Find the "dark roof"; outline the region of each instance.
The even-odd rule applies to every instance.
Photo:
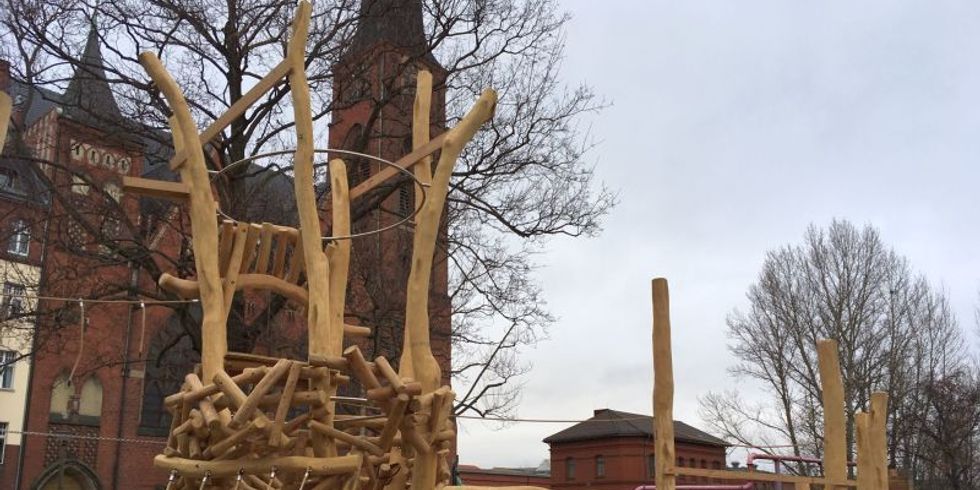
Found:
[[[653,418],[647,415],[637,414],[607,409],[597,409],[593,417],[545,438],[544,442],[549,444],[619,437],[640,437],[653,438]],[[729,446],[727,442],[702,431],[682,422],[674,420],[675,441],[716,446]]]
[[[360,7],[359,22],[351,43],[344,54],[345,58],[361,54],[381,43],[388,43],[412,56],[418,56],[436,67],[441,67],[430,51],[425,35],[421,0],[362,0]]]
[[[93,18],[82,55],[75,67],[75,71],[61,100],[66,115],[77,121],[102,129],[110,129],[114,130],[125,129],[124,119],[113,95],[106,77],[104,60],[101,51],[101,44],[97,31],[97,24]]]

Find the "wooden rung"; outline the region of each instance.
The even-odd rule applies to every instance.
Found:
[[[252,272],[252,264],[257,251],[257,243],[261,234],[262,226],[255,224],[250,224],[249,227],[245,244],[245,248],[240,271],[244,274]]]
[[[273,262],[271,275],[278,277],[282,277],[286,267],[286,258],[288,249],[295,243],[298,233],[295,236],[284,229],[279,229],[275,235],[276,249],[275,257]]]
[[[398,375],[384,357],[377,357],[375,360],[375,365],[380,374],[385,378],[398,393],[404,393],[406,389],[405,383]]]
[[[348,361],[352,373],[365,388],[370,389],[382,387],[380,383],[374,374],[371,366],[363,356],[358,346],[352,345],[346,349],[343,353],[344,358]]]
[[[235,238],[235,223],[231,221],[222,221],[219,231],[219,273],[221,277],[224,277],[228,267]]]
[[[260,274],[266,274],[267,272],[273,243],[273,239],[275,231],[275,225],[268,223],[262,223],[259,241],[259,248],[257,254],[254,272]]]
[[[296,244],[293,248],[288,274],[285,278],[286,282],[294,283],[298,282],[301,274],[305,268],[305,263],[303,249],[303,241],[297,238],[294,243]]]
[[[142,178],[138,177],[123,176],[122,186],[124,191],[143,196],[179,201],[185,200],[189,198],[190,191],[189,186],[185,183]]]

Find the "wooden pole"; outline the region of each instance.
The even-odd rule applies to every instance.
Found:
[[[428,311],[429,287],[436,241],[453,168],[465,144],[471,140],[477,131],[494,113],[497,97],[493,90],[485,90],[468,113],[445,138],[439,162],[425,203],[419,215],[414,237],[412,265],[408,281],[406,304],[406,333],[409,337],[410,357],[415,379],[421,383],[423,394],[433,393],[441,384],[441,370],[431,350]],[[437,461],[435,451],[418,451],[412,470],[412,489],[427,489],[436,487]]]
[[[889,478],[888,471],[887,424],[888,393],[883,392],[875,392],[871,394],[870,448],[875,474],[873,489],[887,490]]]
[[[859,490],[880,490],[874,485],[875,473],[874,463],[872,459],[871,432],[871,414],[864,412],[857,412],[854,418],[855,423],[856,439],[857,479],[857,485]]]
[[[298,4],[291,37],[288,44],[286,57],[291,69],[288,75],[294,115],[297,145],[294,157],[294,181],[300,227],[300,239],[306,267],[309,298],[307,307],[310,354],[339,355],[340,351],[332,352],[331,346],[335,343],[330,313],[329,276],[329,266],[322,247],[321,230],[314,191],[314,174],[313,169],[314,139],[309,87],[305,71],[305,46],[307,39],[312,5],[307,0],[301,0]]]
[[[833,481],[842,481],[847,479],[846,438],[846,425],[844,391],[840,368],[837,341],[830,339],[822,339],[817,342],[819,373],[820,371],[824,417],[824,477]]]
[[[4,148],[8,130],[10,119],[12,112],[12,101],[8,94],[0,91],[0,152],[2,152]]]
[[[671,333],[669,307],[669,297],[668,284],[666,278],[657,278],[652,281],[653,315],[653,356],[654,376],[653,399],[655,458],[655,482],[658,490],[676,490],[676,478],[674,474],[675,454],[673,422],[673,402],[674,388],[672,366]]]
[[[327,249],[327,257],[329,266],[331,323],[332,333],[330,352],[342,353],[345,305],[351,249],[351,239],[343,239],[331,242]],[[349,190],[346,166],[342,159],[334,159],[329,162],[329,172],[331,184],[332,214],[332,235],[337,236],[349,235],[351,231]],[[342,331],[337,333],[338,325]]]
[[[183,95],[176,83],[157,57],[152,52],[143,52],[139,58],[141,64],[164,96],[174,114],[171,121],[175,150],[186,155],[186,163],[179,168],[181,179],[189,188],[189,203],[196,274],[200,290],[200,302],[203,310],[202,329],[202,379],[210,380],[219,371],[223,369],[223,359],[227,349],[227,339],[223,303],[223,291],[218,266],[218,234],[215,203],[208,176],[202,147],[189,108]]]

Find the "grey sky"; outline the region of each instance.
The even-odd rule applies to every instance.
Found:
[[[650,278],[665,275],[671,282],[676,394],[675,417],[698,426],[697,396],[732,387],[734,381],[725,371],[735,362],[726,349],[725,317],[733,308],[745,306],[745,289],[754,281],[766,250],[800,240],[809,222],[825,226],[834,216],[878,227],[884,239],[934,283],[946,289],[963,328],[976,346],[974,315],[980,281],[980,191],[980,3],[968,1],[633,1],[560,0],[575,17],[569,25],[565,77],[570,84],[585,80],[615,105],[593,119],[592,133],[602,143],[593,154],[601,178],[620,193],[621,203],[607,219],[601,238],[554,241],[542,259],[541,275],[550,307],[561,318],[548,339],[524,355],[533,364],[519,416],[582,419],[601,407],[650,413]],[[516,423],[501,430],[483,422],[463,421],[460,436],[461,462],[489,466],[535,465],[548,455],[542,438],[568,425]]]

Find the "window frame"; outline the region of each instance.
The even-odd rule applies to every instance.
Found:
[[[0,390],[7,391],[14,391],[14,377],[16,364],[15,360],[18,354],[17,352],[8,350],[0,350],[0,378]]]
[[[606,474],[605,467],[605,460],[604,455],[600,454],[595,456],[594,460],[595,466],[595,477],[598,479],[605,478]]]
[[[575,460],[572,456],[565,457],[565,481],[574,481],[575,479],[576,465]]]
[[[2,304],[0,304],[0,317],[4,320],[19,315],[24,312],[25,308],[27,290],[25,285],[9,281],[3,283],[3,295]],[[16,312],[12,311],[14,309],[18,310]]]
[[[0,422],[0,465],[4,464],[5,456],[5,451],[7,439],[8,429],[9,425],[8,422]]]
[[[29,223],[23,219],[15,219],[12,223],[12,232],[8,240],[7,249],[7,253],[21,257],[27,257],[30,252],[31,231]]]

